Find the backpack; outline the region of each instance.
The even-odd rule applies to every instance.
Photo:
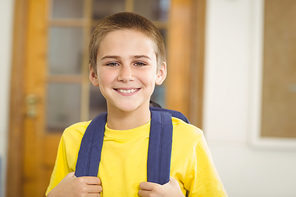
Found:
[[[150,129],[148,150],[147,167],[147,181],[160,184],[164,184],[169,182],[170,176],[170,162],[171,158],[172,136],[173,127],[171,118],[174,117],[178,118],[188,123],[189,123],[188,119],[181,113],[177,111],[171,110],[155,107],[150,107],[151,115],[151,124]],[[98,173],[104,136],[105,126],[107,118],[107,112],[104,112],[95,117],[88,126],[82,139],[77,161],[75,175],[76,177],[87,176],[94,176],[96,177]]]

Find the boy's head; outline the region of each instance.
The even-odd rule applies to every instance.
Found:
[[[99,22],[92,35],[89,46],[89,63],[93,70],[96,71],[96,67],[97,57],[100,45],[102,41],[108,33],[118,30],[128,29],[138,31],[144,34],[154,42],[155,48],[154,50],[156,55],[158,68],[163,62],[167,61],[166,60],[166,54],[163,39],[158,29],[154,25],[151,21],[137,14],[129,12],[122,12],[107,17],[103,19]]]

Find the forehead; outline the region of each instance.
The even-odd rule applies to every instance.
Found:
[[[121,54],[128,53],[155,53],[156,51],[156,45],[153,39],[152,39],[145,34],[141,32],[136,30],[127,29],[123,29],[121,30],[117,30],[109,32],[102,40],[100,44],[98,52],[98,56],[103,53],[123,53]]]
[[[122,37],[126,38],[130,37],[134,39],[143,40],[151,42],[154,44],[155,42],[152,38],[145,33],[139,30],[129,29],[121,29],[117,30],[114,30],[107,33],[102,40],[101,43],[104,42],[107,38],[107,40],[111,38],[112,39],[114,40],[118,38],[119,39],[124,38]]]

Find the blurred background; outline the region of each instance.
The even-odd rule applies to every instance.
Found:
[[[204,131],[215,164],[229,196],[238,197],[296,197],[296,29],[296,0],[290,0],[131,0],[0,0],[0,93],[0,196],[18,197],[25,196],[43,196],[45,192],[54,163],[59,140],[64,128],[76,122],[89,120],[99,113],[106,110],[105,101],[98,90],[90,85],[88,78],[88,43],[91,33],[100,19],[111,14],[122,11],[130,11],[143,15],[152,21],[159,29],[164,38],[167,49],[168,77],[164,85],[157,87],[152,99],[164,107],[181,111],[189,118],[190,122]]]

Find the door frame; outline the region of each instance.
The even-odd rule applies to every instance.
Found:
[[[12,53],[11,76],[10,86],[9,129],[8,137],[9,137],[8,147],[8,151],[6,179],[6,196],[9,197],[22,196],[22,189],[21,191],[22,184],[23,148],[23,139],[24,111],[25,93],[24,78],[25,64],[24,66],[25,58],[26,35],[28,16],[28,9],[27,11],[28,1],[26,0],[14,0],[14,7],[13,40]]]
[[[178,110],[184,113],[189,119],[191,123],[201,128],[202,124],[203,88],[204,62],[205,20],[206,0],[172,0],[171,3],[169,23],[168,48],[169,57],[168,62],[168,77],[166,83],[166,98],[167,108]],[[11,74],[10,101],[8,156],[7,161],[6,188],[6,197],[22,196],[23,174],[23,133],[24,119],[26,115],[24,73],[26,65],[24,65],[25,59],[26,37],[26,33],[28,21],[28,0],[15,0],[14,10],[13,39]]]
[[[169,23],[168,34],[168,76],[166,80],[166,108],[173,109],[182,112],[190,121],[194,125],[202,129],[203,99],[204,73],[205,38],[206,5],[206,0],[172,0],[171,3]]]

